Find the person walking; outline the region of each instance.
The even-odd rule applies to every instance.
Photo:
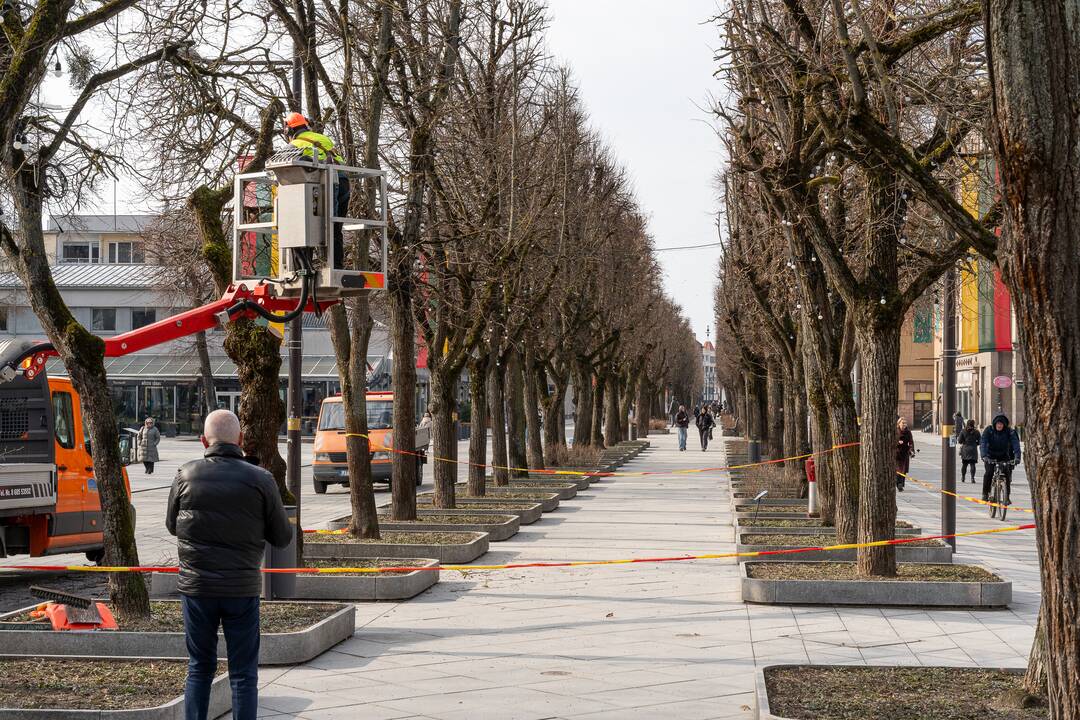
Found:
[[[915,453],[913,436],[905,418],[901,417],[897,422],[896,470],[896,487],[899,492],[904,492],[906,476],[909,472],[910,460]]]
[[[968,468],[971,468],[971,482],[975,483],[975,474],[981,436],[980,432],[976,428],[974,418],[967,421],[966,427],[961,431],[958,441],[960,446],[959,453],[962,464],[961,473],[961,483],[965,482]]]
[[[965,427],[965,421],[962,415],[958,409],[954,414],[953,419],[953,436],[956,440],[957,444],[959,444],[961,435]]]
[[[232,717],[236,720],[255,720],[258,706],[258,666],[260,639],[260,592],[262,584],[261,566],[266,542],[280,548],[289,544],[294,534],[271,473],[245,460],[239,418],[229,410],[216,410],[207,415],[201,440],[206,449],[204,457],[181,465],[172,484],[166,511],[167,532],[177,537],[179,564],[178,582],[189,662],[185,693],[185,720],[207,720],[211,684],[217,671],[217,633],[220,625],[225,638],[232,695]]]
[[[675,421],[678,431],[679,451],[685,451],[686,447],[688,428],[690,422],[690,418],[684,406],[680,404],[675,417]]]
[[[712,428],[716,425],[707,405],[703,405],[697,418],[696,424],[699,431],[702,451],[706,451],[711,434]]]
[[[1019,437],[1015,430],[1011,428],[1008,417],[1004,414],[999,414],[994,419],[991,425],[986,427],[982,434],[980,442],[980,455],[984,463],[985,469],[983,481],[982,500],[988,501],[995,468],[994,462],[1010,462],[1014,464],[1004,466],[1006,484],[1006,495],[1003,505],[1011,505],[1011,477],[1013,466],[1021,461],[1021,447]]]
[[[676,420],[676,416],[681,407],[673,396],[669,408],[669,412],[670,422],[669,427],[674,427]]]
[[[425,411],[417,427],[417,430],[430,429],[432,422],[432,416],[430,411]]]
[[[159,461],[158,445],[160,441],[160,432],[157,428],[153,417],[147,417],[138,432],[136,438],[136,454],[137,460],[143,463],[146,474],[153,474],[155,463]]]

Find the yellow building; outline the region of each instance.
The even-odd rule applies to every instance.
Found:
[[[920,430],[933,426],[934,359],[932,306],[926,302],[920,302],[908,312],[901,332],[897,415],[907,419],[910,427]]]

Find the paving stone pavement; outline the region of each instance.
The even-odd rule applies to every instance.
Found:
[[[979,561],[1014,580],[1014,606],[1007,610],[979,611],[897,608],[773,607],[741,603],[736,562],[723,560],[463,574],[445,572],[437,587],[406,603],[358,603],[357,635],[302,667],[261,669],[261,717],[317,720],[417,718],[452,720],[571,718],[753,718],[753,674],[756,666],[774,663],[816,663],[1023,666],[1031,642],[1039,598],[1034,538],[1027,532],[978,539],[961,539],[959,561]],[[596,484],[508,541],[496,544],[481,562],[606,559],[734,551],[726,474],[714,473],[620,478]],[[653,446],[623,469],[658,470],[724,465],[723,444],[707,451],[678,452],[674,435],[651,436]],[[900,515],[932,531],[939,521],[940,495],[910,487],[899,499]],[[921,436],[913,473],[937,484],[940,457],[930,436]],[[994,526],[984,510],[961,503],[957,521],[961,530]],[[1028,504],[1026,482],[1019,474],[1013,496],[1017,504]]]

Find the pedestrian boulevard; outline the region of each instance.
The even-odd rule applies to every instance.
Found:
[[[1033,534],[1023,532],[961,540],[956,562],[978,561],[1014,581],[1014,607],[992,611],[760,606],[741,602],[737,566],[734,559],[478,573],[444,572],[438,586],[407,602],[358,604],[356,636],[301,667],[260,669],[261,717],[324,720],[343,718],[517,719],[754,718],[753,683],[756,666],[776,663],[1024,666],[1038,609],[1038,571]],[[482,563],[608,559],[735,551],[726,473],[621,477],[597,483],[506,542],[494,544]],[[719,437],[707,454],[694,449],[679,453],[674,434],[649,437],[653,446],[621,469],[631,472],[725,465],[724,446]],[[940,495],[910,486],[900,498],[900,515],[936,533]],[[911,474],[938,484],[932,439],[925,435]],[[983,509],[961,503],[957,518],[960,531],[994,526]],[[1018,479],[1014,501],[1028,505],[1026,482]]]

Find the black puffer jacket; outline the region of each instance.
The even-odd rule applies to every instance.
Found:
[[[180,566],[177,590],[183,595],[211,597],[257,597],[261,590],[261,566],[266,541],[277,547],[284,547],[291,540],[293,531],[283,507],[277,487],[270,473],[248,462],[239,446],[217,442],[206,450],[204,459],[188,462],[179,469],[170,493],[166,519],[167,530],[177,537]]]

